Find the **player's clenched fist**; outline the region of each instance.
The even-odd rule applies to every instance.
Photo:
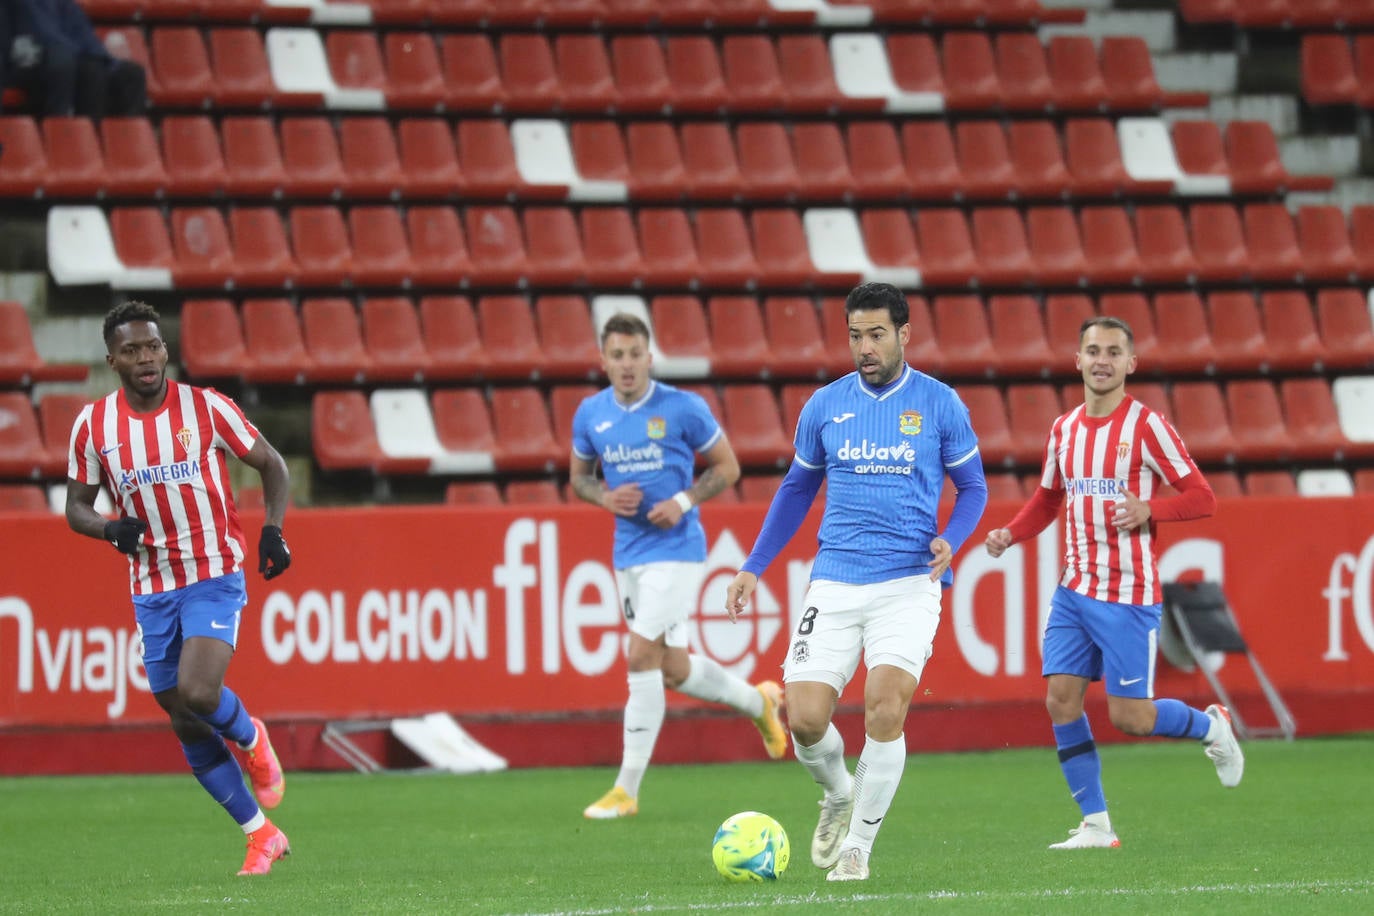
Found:
[[[738,615],[743,612],[751,597],[757,585],[758,580],[756,574],[744,571],[740,571],[727,589],[726,610],[731,621],[736,620]]]
[[[144,520],[126,517],[106,523],[103,530],[104,539],[117,548],[120,552],[131,555],[135,554],[141,545],[142,537],[148,527],[148,523]]]
[[[281,527],[265,525],[262,529],[259,545],[259,572],[269,580],[285,572],[291,562],[291,554],[282,534]]]
[[[998,528],[990,531],[985,541],[985,547],[988,553],[995,558],[1000,557],[1005,550],[1013,544],[1012,533],[1006,528]]]

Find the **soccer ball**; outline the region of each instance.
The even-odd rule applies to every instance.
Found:
[[[731,816],[717,830],[713,841],[712,856],[716,870],[730,882],[758,882],[777,879],[785,870],[790,860],[790,848],[787,835],[780,823],[768,815],[753,811],[746,811]]]

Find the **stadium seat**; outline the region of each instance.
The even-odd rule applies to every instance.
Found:
[[[1067,372],[1071,370],[1072,362],[1071,355],[1078,350],[1082,322],[1096,315],[1096,309],[1092,299],[1085,294],[1052,294],[1045,298],[1044,306],[1047,343],[1053,352],[1055,360],[1054,370]]]
[[[565,500],[559,486],[555,481],[547,479],[537,480],[513,480],[507,483],[505,489],[505,500],[508,505],[540,505],[563,504]]]
[[[471,273],[471,269],[464,232],[456,210],[447,206],[411,206],[406,212],[406,226],[415,273],[415,283],[419,286],[455,286],[465,282]]]
[[[1242,498],[1245,494],[1238,472],[1228,470],[1218,471],[1209,470],[1204,475],[1207,482],[1218,499]]]
[[[1005,397],[1014,458],[1019,465],[1038,465],[1044,462],[1047,437],[1055,419],[1064,412],[1056,386],[1047,383],[1014,384],[1008,387]]]
[[[1249,262],[1249,272],[1257,281],[1271,283],[1298,283],[1303,277],[1303,260],[1300,252],[1294,222],[1286,206],[1279,203],[1268,204],[1252,203],[1243,206],[1242,211],[1245,245]]]
[[[738,485],[738,501],[746,503],[758,503],[765,504],[770,503],[781,484],[784,474],[748,474],[741,476]],[[728,490],[722,496],[727,496],[732,491]]]
[[[1090,197],[1111,196],[1133,188],[1132,181],[1124,166],[1119,141],[1114,124],[1106,118],[1080,118],[1067,119],[1064,128],[1065,158],[1068,170],[1072,178],[1071,190],[1075,196]]]
[[[1102,74],[1097,51],[1092,38],[1086,35],[1056,35],[1050,39],[1046,52],[1055,108],[1058,112],[1095,112],[1104,109],[1108,98],[1107,87]]]
[[[376,469],[378,474],[405,473],[490,473],[494,467],[489,455],[451,455],[439,441],[426,392],[418,388],[388,388],[373,390],[369,396],[369,406],[381,456]]]
[[[465,230],[472,266],[471,281],[479,285],[516,285],[529,275],[529,266],[520,227],[514,208],[502,206],[475,206],[466,208],[464,215]]]
[[[229,212],[229,226],[234,252],[236,285],[245,288],[282,286],[297,276],[299,269],[293,258],[280,215],[273,207],[234,207]]]
[[[997,376],[1000,357],[992,343],[992,333],[982,300],[977,295],[943,295],[935,297],[931,307],[935,337],[939,344],[939,351],[943,359],[943,371],[947,376],[984,378]]]
[[[1292,456],[1292,443],[1274,383],[1266,379],[1231,380],[1226,386],[1228,412],[1237,447],[1236,458],[1243,462],[1258,462],[1286,460]]]
[[[597,379],[601,369],[601,355],[588,304],[583,296],[563,295],[541,295],[535,299],[534,312],[543,358],[543,371],[553,378],[584,379]]]
[[[940,56],[946,103],[949,109],[957,111],[986,111],[998,107],[1002,100],[1002,90],[989,33],[981,31],[952,31],[945,34],[941,43]],[[889,45],[900,53],[906,50],[890,38]],[[907,36],[907,38],[922,38],[925,36]]]
[[[657,208],[646,208],[638,211],[637,216],[640,244],[645,267],[645,283],[654,286],[685,286],[699,278],[701,273],[690,223],[685,212],[679,209]]]
[[[107,117],[100,121],[101,146],[104,152],[104,185],[110,196],[143,197],[160,195],[168,186],[170,179],[164,167],[151,121],[145,117]]]
[[[1158,362],[1160,346],[1152,310],[1145,295],[1137,292],[1105,293],[1098,298],[1100,315],[1120,318],[1132,328],[1135,352],[1139,358],[1137,377],[1161,373],[1162,369]]]
[[[1336,404],[1342,430],[1349,440],[1367,446],[1374,441],[1374,379],[1369,376],[1346,376],[1336,378],[1332,385],[1332,393]]]
[[[1374,468],[1360,468],[1355,470],[1353,476],[1355,488],[1357,495],[1374,495]]]
[[[330,76],[339,88],[369,90],[385,94],[387,87],[385,67],[377,32],[372,30],[333,30],[324,34],[324,52]]]
[[[1072,193],[1073,179],[1068,170],[1059,133],[1054,123],[1048,120],[1012,121],[1007,129],[1009,150],[1014,173],[1016,190],[1021,197],[1029,199],[1060,199]]]
[[[620,101],[606,45],[599,34],[558,34],[554,40],[553,51],[556,64],[557,78],[563,91],[562,107],[564,111],[581,114],[605,112],[615,110]]]
[[[1079,216],[1088,279],[1091,284],[1105,286],[1127,285],[1138,280],[1144,269],[1136,243],[1135,233],[1126,209],[1113,206],[1088,206],[1081,209]]]
[[[292,198],[311,197],[340,197],[348,183],[337,136],[330,121],[323,117],[285,117],[280,124],[282,159],[287,178],[285,193]]]
[[[586,267],[577,225],[571,209],[564,207],[528,207],[522,213],[528,260],[528,276],[530,283],[536,286],[567,286],[586,281]]]
[[[1166,374],[1211,374],[1215,369],[1218,357],[1209,332],[1207,313],[1199,296],[1191,291],[1177,292],[1161,292],[1154,295],[1153,308],[1159,348],[1154,358],[1160,362],[1158,368]]]
[[[702,367],[702,375],[709,371],[712,354],[711,331],[703,304],[697,296],[685,295],[657,295],[649,302],[649,310],[653,337],[652,341],[664,355],[674,360],[692,360]],[[660,372],[664,371],[662,366],[657,366]]]
[[[447,94],[439,51],[432,36],[421,32],[389,32],[383,36],[383,55],[385,63],[385,89],[388,109],[400,110],[435,110],[446,102]]]
[[[0,386],[27,386],[35,382],[60,381],[84,381],[88,374],[88,366],[77,364],[50,364],[37,352],[27,311],[19,302],[0,300]]]
[[[504,109],[512,113],[542,113],[558,107],[562,101],[563,93],[554,61],[552,49],[545,35],[538,33],[509,33],[500,35],[498,51],[502,84],[505,91]]]
[[[1165,96],[1155,77],[1150,50],[1143,37],[1128,35],[1106,35],[1101,38],[1099,56],[1108,109],[1114,111],[1151,110],[1161,106]]]
[[[1278,144],[1271,125],[1266,121],[1236,121],[1228,122],[1224,130],[1224,137],[1232,178],[1232,188],[1235,194],[1271,194],[1294,190],[1326,191],[1333,187],[1333,179],[1321,176],[1292,176],[1281,162]]]
[[[278,138],[271,119],[266,117],[251,116],[247,117],[226,117],[219,123],[227,182],[227,192],[231,198],[250,197],[271,197],[280,195],[287,186],[289,181]]]
[[[1002,91],[1001,100],[1004,109],[1014,112],[1031,112],[1044,111],[1052,104],[1054,90],[1044,46],[1034,32],[998,32],[994,36],[997,78]]]
[[[817,281],[818,273],[810,255],[805,232],[800,215],[793,209],[755,209],[750,214],[750,227],[755,246],[755,255],[760,267],[760,288],[793,287]]]
[[[671,103],[674,114],[713,114],[722,110],[728,97],[720,60],[712,37],[705,35],[673,35],[666,39],[666,57],[667,71],[673,94]]]
[[[829,363],[820,323],[815,304],[811,299],[798,296],[779,295],[766,297],[763,302],[763,312],[766,329],[766,339],[771,347],[774,369],[779,376],[797,378],[807,377],[818,378],[841,374],[853,367],[849,359],[839,365],[837,372]]]
[[[214,125],[208,116],[167,116],[161,122],[162,157],[167,171],[167,191],[170,195],[206,197],[222,192],[227,186],[226,164],[219,137]]]
[[[1356,272],[1361,279],[1366,281],[1374,277],[1374,205],[1358,204],[1349,208],[1349,223],[1351,243],[1356,260]]]
[[[397,143],[389,121],[381,117],[347,117],[339,121],[339,145],[344,174],[344,188],[348,198],[398,198],[407,181],[402,171]]]
[[[978,282],[984,286],[1019,287],[1027,284],[1035,274],[1024,223],[1018,209],[1013,207],[984,207],[973,210],[971,222],[975,257],[978,263]]]
[[[1253,294],[1247,291],[1214,291],[1207,295],[1207,310],[1210,320],[1210,335],[1215,351],[1217,369],[1222,375],[1241,374],[1267,370],[1269,351],[1259,310]]]
[[[954,135],[960,171],[963,176],[963,189],[967,198],[1004,200],[1011,196],[1016,189],[1015,173],[1005,131],[998,120],[959,121],[955,126]]]
[[[410,299],[403,297],[374,297],[363,300],[361,311],[362,335],[365,351],[370,364],[369,378],[384,381],[417,383],[423,381],[428,372],[431,360],[426,348],[415,306]]]
[[[1300,496],[1312,498],[1351,497],[1355,495],[1354,484],[1350,474],[1342,468],[1302,468],[1297,471],[1297,488]]]
[[[638,244],[634,222],[627,207],[585,207],[579,214],[581,235],[583,242],[587,282],[597,288],[629,287],[639,281],[646,271]]]
[[[232,284],[236,270],[227,227],[220,209],[212,207],[178,208],[172,210],[171,217],[170,238],[175,258],[173,273],[174,285],[179,288],[222,287]]]
[[[621,128],[615,120],[579,120],[571,123],[568,130],[570,145],[576,171],[584,180],[617,183],[629,189],[631,181],[629,158]]]
[[[1064,368],[1063,359],[1051,350],[1045,334],[1040,305],[1032,295],[994,295],[987,300],[987,308],[991,345],[996,354],[996,367],[999,374],[1007,376],[1032,376],[1047,377],[1056,371]]]
[[[499,354],[499,358],[493,359],[487,369],[488,376],[495,378],[524,379],[537,377],[545,359],[529,301],[521,295],[488,295],[478,299],[477,312],[483,346],[489,354]]]
[[[214,84],[215,105],[224,108],[265,108],[274,103],[277,95],[276,88],[272,81],[269,62],[262,34],[258,29],[250,27],[221,27],[208,30],[208,48]]]
[[[737,143],[740,179],[740,191],[745,199],[751,201],[781,201],[791,199],[799,193],[801,184],[786,127],[777,122],[739,124],[734,135]]]
[[[647,200],[675,200],[682,197],[687,186],[687,172],[677,134],[670,123],[662,122],[640,122],[628,124],[625,133],[630,174],[629,187],[632,198]]]
[[[791,133],[796,162],[797,195],[803,200],[814,201],[835,200],[854,190],[857,182],[850,168],[843,138],[837,125],[830,123],[799,123],[791,124]]]
[[[555,438],[547,406],[539,389],[531,386],[510,388],[496,388],[491,391],[491,407],[497,446],[496,453],[496,466],[503,471],[542,471],[547,473],[565,466],[569,456],[561,451]]]
[[[784,430],[795,435],[801,413],[805,404],[818,389],[815,384],[806,383],[782,385],[779,394],[783,426]]]
[[[25,483],[0,483],[0,513],[49,512],[48,500],[41,485]]]
[[[1311,105],[1354,105],[1358,99],[1359,87],[1353,51],[1348,36],[1341,34],[1307,34],[1302,36],[1300,50],[1300,82],[1302,98]]]
[[[756,299],[751,296],[730,295],[726,296],[712,296],[707,302],[708,319],[711,332],[711,372],[713,377],[768,378],[772,373],[773,357],[762,314]]]
[[[1366,297],[1360,290],[1348,288],[1318,290],[1316,301],[1320,336],[1326,351],[1323,363],[1324,367],[1337,370],[1368,369],[1374,366],[1374,328]]]
[[[1326,352],[1319,335],[1311,302],[1306,293],[1300,290],[1264,291],[1259,299],[1268,347],[1270,368],[1278,372],[1307,372],[1319,370],[1324,363]]]
[[[36,122],[30,116],[0,116],[0,195],[7,197],[31,197],[42,190],[48,171],[48,166],[43,149],[42,137]]]
[[[440,38],[440,53],[443,70],[443,81],[447,91],[444,104],[448,110],[473,113],[494,111],[504,104],[506,95],[495,51],[488,36],[480,33],[449,33]]]
[[[493,463],[498,450],[490,409],[480,390],[472,387],[435,389],[431,397],[431,410],[436,436],[441,446],[446,452],[476,456],[489,456]]]
[[[1171,391],[1171,409],[1168,415],[1195,461],[1204,464],[1233,462],[1238,445],[1232,431],[1225,398],[1220,388],[1213,382],[1176,382]]]
[[[921,259],[917,246],[914,226],[907,209],[894,207],[864,209],[859,213],[859,221],[863,246],[873,266],[870,276],[903,287],[919,287]]]
[[[550,390],[549,401],[556,440],[562,453],[571,455],[573,419],[577,409],[585,399],[597,393],[600,389],[594,384],[558,385]]]
[[[92,399],[86,393],[49,391],[40,398],[37,407],[37,416],[50,467],[60,468],[57,474],[62,475],[68,466],[70,443],[74,425],[79,414]]]
[[[208,106],[216,97],[216,87],[202,33],[197,28],[180,26],[152,28],[149,44],[153,72],[156,76],[156,91],[151,83],[148,88],[150,99],[155,106],[198,108]]]
[[[172,280],[175,258],[170,237],[161,210],[155,207],[117,207],[110,211],[110,231],[117,257],[124,267],[142,271],[155,271],[159,277],[158,288],[169,288],[174,284]]]
[[[695,233],[703,287],[736,289],[751,286],[759,277],[760,269],[754,257],[748,228],[742,211],[734,208],[702,208],[695,213]]]
[[[619,97],[619,110],[626,114],[662,114],[674,96],[663,49],[657,37],[652,35],[622,35],[612,37],[610,43],[611,62]]]
[[[1220,125],[1213,121],[1188,119],[1174,122],[1170,129],[1169,136],[1177,164],[1182,174],[1177,183],[1180,192],[1230,194],[1230,168],[1226,158]]]
[[[1087,282],[1088,266],[1073,209],[1066,207],[1032,207],[1025,213],[1029,252],[1033,266],[1033,278],[1037,284],[1047,286],[1078,286]]]
[[[1163,384],[1150,382],[1136,382],[1130,379],[1127,386],[1129,394],[1135,399],[1156,412],[1168,418],[1170,414],[1170,403],[1167,393]],[[1081,383],[1076,386],[1077,390],[1071,405],[1066,393],[1065,400],[1066,408],[1084,402],[1084,389]]]
[[[352,277],[353,261],[348,232],[342,213],[335,206],[302,206],[290,208],[288,218],[291,246],[298,268],[295,277],[295,284],[302,287],[337,287]]]
[[[324,471],[366,470],[372,471],[378,468],[383,458],[366,396],[359,390],[326,391],[316,391],[312,398],[311,421],[311,443],[316,462]]]
[[[1292,453],[1299,461],[1343,461],[1352,458],[1366,458],[1374,453],[1374,446],[1354,444],[1343,434],[1329,383],[1323,378],[1288,378],[1279,381],[1279,395],[1286,427],[1291,439]]]
[[[1251,497],[1291,497],[1299,495],[1293,474],[1285,470],[1272,470],[1268,471],[1251,471],[1245,475],[1246,494]]]
[[[980,275],[980,266],[974,252],[973,241],[964,212],[954,208],[924,208],[917,211],[916,222],[919,249],[922,259],[922,285],[937,286],[967,286]]]
[[[993,501],[998,501],[1020,503],[1025,499],[1020,481],[1015,474],[1007,473],[989,473],[985,478],[988,491],[988,500]]]
[[[1301,269],[1304,280],[1320,282],[1352,282],[1357,274],[1357,259],[1352,244],[1345,211],[1335,205],[1309,205],[1298,208],[1296,223],[1297,241],[1301,259]]]
[[[1199,275],[1202,268],[1191,247],[1183,213],[1176,207],[1168,205],[1138,206],[1135,211],[1135,235],[1138,242],[1142,276],[1147,283],[1176,284],[1193,282]],[[1227,248],[1223,247],[1209,261],[1213,275],[1228,277],[1233,276],[1225,269]],[[1230,241],[1237,242],[1240,232],[1237,218]]]
[[[829,51],[821,34],[782,34],[777,39],[776,46],[780,71],[783,79],[785,96],[784,104],[790,114],[823,114],[851,108],[851,103],[839,89]]]
[[[117,59],[128,60],[138,64],[145,72],[146,86],[150,100],[157,103],[161,96],[161,87],[156,70],[152,64],[151,55],[141,27],[133,25],[112,27],[103,27],[97,30],[97,36],[105,46],[107,51]]]
[[[957,393],[969,410],[972,426],[978,438],[980,455],[987,468],[1010,467],[1015,463],[1013,442],[1003,394],[993,385],[971,384],[958,386]],[[1049,429],[1048,424],[1040,433],[1045,434]]]
[[[484,349],[476,317],[470,300],[466,296],[434,295],[420,298],[419,313],[423,339],[430,361],[429,374],[437,379],[476,379],[486,372],[490,357]]]
[[[369,378],[372,368],[363,340],[357,312],[352,302],[342,297],[306,298],[301,305],[301,322],[303,338],[312,363],[308,378],[311,382],[360,384]]]
[[[742,180],[729,127],[724,122],[687,122],[679,127],[680,145],[687,181],[686,190],[688,198],[694,200],[732,200],[742,191]]]
[[[64,474],[67,464],[65,458],[58,460],[49,454],[45,448],[34,408],[28,394],[20,392],[0,392],[0,478],[54,478]]]
[[[43,119],[41,127],[48,170],[44,180],[44,192],[47,197],[69,197],[92,198],[105,189],[107,178],[99,140],[93,119],[83,117],[48,117]]]
[[[911,195],[923,200],[951,200],[961,196],[965,183],[949,126],[941,120],[910,120],[901,125],[901,162],[885,164],[892,157],[885,151],[886,139],[882,134],[884,125],[871,127],[862,135],[857,135],[852,124],[850,132],[849,159],[857,181],[856,195],[888,200],[897,195]],[[875,166],[884,169],[890,176],[887,182],[880,182],[866,172]],[[894,166],[904,166],[904,170],[894,170]]]
[[[362,206],[352,208],[348,215],[348,232],[351,242],[352,262],[350,273],[353,283],[360,287],[391,287],[409,284],[416,272],[410,254],[400,211],[391,206]]]
[[[468,194],[481,198],[504,199],[517,194],[523,195],[529,190],[518,169],[515,149],[505,122],[493,119],[466,118],[459,121],[456,130],[456,145],[460,168]]]
[[[785,90],[772,37],[766,34],[751,35],[726,35],[722,41],[721,54],[725,84],[728,92],[727,106],[732,113],[762,113],[780,110],[784,104]]]
[[[244,349],[251,357],[242,370],[243,381],[250,383],[281,384],[304,383],[314,370],[313,361],[306,350],[299,319],[294,305],[285,298],[245,299],[241,308]]]
[[[738,383],[724,386],[721,400],[723,411],[722,422],[741,465],[753,467],[771,466],[781,468],[791,461],[793,452],[791,439],[783,428],[779,406],[770,388],[765,384]]]
[[[501,491],[494,481],[451,481],[445,488],[444,504],[448,505],[471,506],[498,506],[503,504]]]

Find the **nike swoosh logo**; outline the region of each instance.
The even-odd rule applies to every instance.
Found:
[[[230,624],[221,624],[217,622],[213,621],[210,624],[211,628],[219,630],[232,628]]]
[[[861,819],[864,824],[872,826],[880,823],[883,819],[883,817],[879,817],[879,818],[871,820],[867,819]]]
[[[1083,787],[1071,793],[1071,797],[1076,798],[1082,794],[1087,791],[1087,787]]]
[[[632,727],[625,730],[631,733],[637,733],[646,732],[650,729],[643,727]]]
[[[605,421],[600,423],[594,428],[594,432],[599,433],[604,431],[613,425],[613,421]]]
[[[107,455],[117,450],[121,447],[122,443],[116,443],[114,445],[100,449],[100,453],[102,456]]]
[[[1143,680],[1143,676],[1130,679],[1120,678],[1119,681],[1119,685],[1124,687],[1135,684]]]
[[[832,417],[832,422],[836,424],[842,423],[854,417],[856,415],[850,411],[837,416]]]

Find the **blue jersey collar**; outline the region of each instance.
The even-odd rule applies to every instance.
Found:
[[[907,382],[914,372],[909,365],[904,364],[902,374],[892,381],[881,387],[877,388],[868,385],[859,373],[855,373],[856,380],[860,391],[878,401],[884,400],[899,391]]]
[[[613,387],[611,390],[611,399],[615,405],[625,412],[634,412],[648,402],[655,393],[657,384],[655,380],[651,379],[648,387],[643,395],[635,401],[629,404],[622,403],[616,396]]]

